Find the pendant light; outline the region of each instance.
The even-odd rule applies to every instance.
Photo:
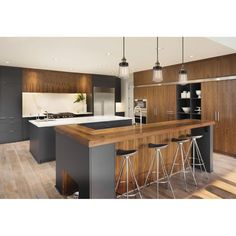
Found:
[[[182,37],[182,64],[181,68],[179,72],[179,81],[181,84],[185,84],[188,80],[187,76],[187,72],[185,68],[184,67],[184,37]]]
[[[129,77],[129,65],[127,61],[126,62],[125,53],[125,37],[123,37],[123,58],[122,58],[120,63],[119,64],[119,77],[122,79],[128,79]]]
[[[159,40],[157,36],[156,40],[157,38],[157,60],[154,67],[153,68],[153,82],[161,82],[163,81],[162,68],[160,65],[158,56],[159,56],[158,44],[158,40]]]

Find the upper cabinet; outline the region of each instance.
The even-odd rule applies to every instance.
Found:
[[[92,93],[92,80],[91,75],[74,73],[62,72],[42,70],[30,69],[23,69],[23,92],[37,92],[60,93],[74,93],[78,92],[87,93]]]
[[[236,75],[236,54],[227,55],[211,58],[201,60],[185,63],[185,67],[188,73],[188,79],[191,80],[206,79],[227,76]],[[164,83],[174,82],[178,82],[178,74],[182,64],[174,65],[163,67],[163,73]],[[145,70],[147,71],[142,71],[134,73],[134,86],[156,84],[152,80],[152,70]]]
[[[115,76],[99,75],[94,75],[92,76],[93,80],[93,87],[113,88],[115,88],[115,102],[121,102],[121,79]]]

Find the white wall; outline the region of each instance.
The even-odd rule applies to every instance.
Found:
[[[87,111],[86,108],[87,110],[86,99],[84,102],[74,103],[77,97],[77,93],[72,94],[70,93],[22,93],[22,116],[25,117],[37,116],[39,114],[41,115],[46,111],[50,113],[70,112],[75,113],[82,113]],[[86,94],[83,95],[86,97]]]

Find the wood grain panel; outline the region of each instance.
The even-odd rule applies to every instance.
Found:
[[[206,79],[218,77],[223,76],[236,75],[236,53],[227,55],[211,58],[185,63],[186,68],[188,73],[188,80]],[[178,64],[174,65],[163,67],[163,78],[165,83],[172,82],[178,82],[178,73],[182,64]],[[152,70],[144,70],[146,71],[134,72],[134,86],[143,85],[156,84],[152,80]]]
[[[23,80],[22,78],[23,84],[23,92],[37,92],[60,93],[77,93],[75,92],[92,93],[92,80],[91,75],[85,74],[73,73],[43,70],[29,69],[23,69]]]

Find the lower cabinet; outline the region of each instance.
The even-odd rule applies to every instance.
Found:
[[[22,140],[22,133],[21,118],[17,119],[11,118],[8,118],[4,119],[0,119],[0,143],[4,143],[20,141]]]
[[[148,123],[158,122],[174,120],[176,119],[176,85],[166,85],[162,86],[157,86],[148,88],[147,92],[148,110]]]
[[[134,88],[134,99],[147,99],[147,123],[152,123],[166,121],[175,120],[176,118],[176,85],[165,85],[161,86],[145,87],[140,87]]]

